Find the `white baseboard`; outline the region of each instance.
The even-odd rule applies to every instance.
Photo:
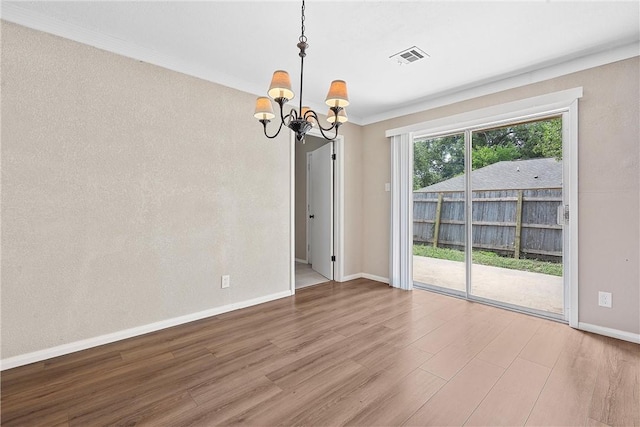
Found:
[[[362,273],[361,277],[368,279],[380,282],[387,284],[389,284],[389,278],[387,278],[371,274],[367,273]]]
[[[94,347],[149,333],[213,316],[243,308],[249,307],[293,295],[291,290],[281,292],[210,309],[141,326],[99,336],[78,341],[54,347],[0,360],[0,371],[9,369],[72,353]]]
[[[353,280],[361,278],[364,278],[384,283],[389,284],[389,280],[390,279],[379,276],[366,273],[358,273],[350,275],[344,276],[342,282]]]
[[[303,263],[304,264],[308,264],[308,260],[304,259],[295,258],[295,262]]]
[[[578,329],[602,335],[627,341],[634,343],[640,344],[640,334],[633,333],[610,328],[600,326],[582,322],[578,322]]]

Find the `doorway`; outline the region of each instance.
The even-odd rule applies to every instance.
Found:
[[[312,132],[306,136],[304,144],[294,143],[294,204],[294,241],[292,277],[292,290],[333,280],[339,280],[342,275],[342,244],[340,219],[342,215],[342,138],[338,138],[334,141],[328,141]]]

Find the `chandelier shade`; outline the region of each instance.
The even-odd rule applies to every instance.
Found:
[[[272,120],[275,116],[270,99],[266,97],[259,97],[256,101],[256,105],[255,110],[254,117],[260,120]]]
[[[288,114],[284,115],[284,105],[295,97],[291,87],[291,80],[287,71],[277,69],[273,74],[267,94],[279,105],[280,119],[280,124],[275,134],[271,135],[267,134],[267,125],[275,116],[270,99],[266,97],[259,97],[256,101],[254,116],[263,126],[265,136],[271,139],[277,137],[284,125],[293,131],[297,141],[304,142],[304,137],[313,127],[317,127],[323,137],[328,140],[334,140],[338,135],[338,129],[340,125],[348,121],[344,108],[349,105],[349,101],[346,82],[342,80],[336,80],[332,81],[325,101],[329,108],[327,120],[332,126],[325,128],[319,124],[318,114],[307,106],[303,106],[303,94],[304,60],[308,46],[305,34],[305,0],[302,0],[301,19],[301,33],[298,44],[300,61],[300,85],[299,108],[293,108]],[[333,135],[328,134],[333,131]]]
[[[337,119],[339,123],[344,123],[348,121],[348,120],[345,109],[343,109],[338,112],[337,116],[333,114],[332,110],[329,110],[327,114],[327,121],[330,123],[334,123],[337,117]]]
[[[341,107],[343,108],[349,105],[346,82],[342,80],[335,80],[331,83],[330,88],[325,101],[328,106],[333,107]]]
[[[278,70],[274,72],[268,92],[268,94],[271,98],[275,100],[279,98],[283,98],[287,100],[290,100],[294,98],[294,94],[291,88],[291,82],[290,77],[287,71],[282,70]]]

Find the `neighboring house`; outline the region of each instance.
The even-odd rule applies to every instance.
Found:
[[[472,171],[471,176],[472,190],[477,191],[496,190],[558,188],[562,188],[562,163],[552,158],[539,158],[526,160],[504,161],[498,162]],[[465,178],[463,174],[414,191],[414,193],[451,192],[464,191],[465,185]]]

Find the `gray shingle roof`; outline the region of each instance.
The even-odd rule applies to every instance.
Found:
[[[555,188],[562,187],[562,163],[552,158],[507,161],[501,161],[473,171],[471,175],[473,190],[497,190],[520,189]],[[415,191],[418,192],[433,192],[464,191],[464,174],[452,178]]]

